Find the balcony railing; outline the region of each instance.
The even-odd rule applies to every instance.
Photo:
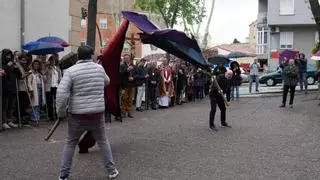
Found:
[[[260,55],[264,55],[267,54],[268,50],[268,45],[267,44],[263,44],[261,45],[257,45],[256,48],[256,54]]]

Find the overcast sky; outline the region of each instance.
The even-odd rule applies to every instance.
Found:
[[[212,38],[213,43],[215,44],[228,43],[232,43],[234,38],[237,38],[240,42],[244,42],[248,36],[249,32],[249,24],[255,20],[256,20],[258,13],[258,0],[215,0],[215,6],[211,24],[210,29],[210,34]],[[208,3],[207,8],[207,14],[209,15],[211,4]],[[204,27],[200,29],[205,29]],[[209,2],[210,0],[206,0]]]

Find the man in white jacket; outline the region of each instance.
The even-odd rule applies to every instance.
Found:
[[[110,145],[105,134],[105,118],[104,114],[105,110],[104,89],[109,83],[109,78],[106,74],[102,66],[94,63],[91,57],[93,54],[93,49],[89,46],[81,46],[78,50],[78,57],[79,59],[75,65],[67,69],[57,89],[56,107],[59,118],[63,116],[68,103],[68,109],[70,116],[68,120],[68,136],[64,148],[59,180],[67,180],[71,166],[75,148],[81,135],[86,131],[91,131],[94,138],[101,149],[104,165],[107,171],[109,178],[116,178],[119,173],[116,168],[113,159]]]

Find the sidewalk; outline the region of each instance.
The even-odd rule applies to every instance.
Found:
[[[259,87],[259,92],[251,91],[254,93],[249,93],[249,88],[248,84],[243,84],[245,85],[240,86],[239,90],[240,92],[240,97],[267,97],[278,96],[282,94],[282,85],[274,86],[270,87],[263,85]],[[308,88],[309,92],[311,93],[318,90],[318,85],[316,84],[314,85],[309,85]],[[296,88],[296,93],[297,95],[301,94],[305,94],[303,93],[305,92],[301,93],[300,88],[298,85]],[[253,91],[254,89],[254,84],[253,86]]]

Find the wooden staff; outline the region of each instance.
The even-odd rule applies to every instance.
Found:
[[[45,139],[43,140],[48,141],[55,131],[59,125],[61,121],[61,118],[58,118],[55,122],[51,129],[50,130],[48,134],[45,138]]]
[[[211,74],[213,78],[212,77],[213,86],[215,86],[218,90],[218,91],[222,97],[226,106],[227,106],[228,108],[229,104],[223,93],[223,92],[216,79],[216,76],[215,78],[212,72]]]

